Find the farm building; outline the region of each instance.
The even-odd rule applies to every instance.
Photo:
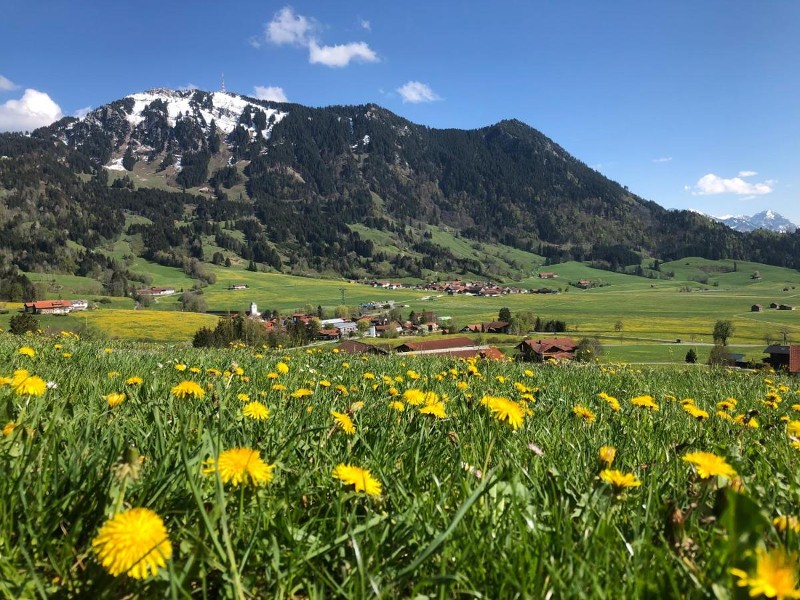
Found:
[[[32,314],[42,314],[65,315],[73,310],[72,303],[68,300],[43,300],[41,301],[27,302],[23,304],[24,312]]]
[[[157,297],[166,296],[175,294],[175,289],[168,287],[166,288],[148,288],[136,290],[136,295],[140,296],[144,296]]]
[[[800,373],[800,345],[783,345],[773,344],[764,349],[764,353],[770,356],[763,361],[768,364],[773,368],[777,370],[782,369],[786,369],[789,373],[796,374]]]
[[[428,354],[449,354],[456,350],[464,350],[475,349],[475,344],[470,338],[464,337],[441,337],[436,339],[417,342],[408,342],[397,347],[395,351],[403,353]]]
[[[755,304],[751,306],[751,312],[761,312],[763,308],[764,307],[760,304]]]
[[[517,356],[518,360],[537,362],[542,362],[549,359],[564,360],[569,360],[573,359],[577,344],[572,338],[566,337],[561,338],[554,338],[544,339],[536,341],[532,340],[524,340],[515,347],[519,352]]]
[[[551,279],[556,278],[558,277],[557,273],[553,272],[540,272],[539,274],[538,272],[538,277],[542,279]]]
[[[338,345],[336,348],[339,352],[350,354],[370,354],[385,355],[389,353],[385,349],[358,341],[354,340],[347,340]]]

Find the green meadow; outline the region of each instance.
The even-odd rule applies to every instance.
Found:
[[[800,400],[797,380],[778,375],[689,367],[541,365],[396,356],[355,358],[326,350],[257,351],[252,349],[205,350],[128,342],[97,343],[67,335],[19,337],[0,335],[0,466],[0,596],[7,598],[310,598],[746,598],[773,585],[771,597],[789,598],[798,593]]]
[[[438,318],[449,317],[461,326],[495,320],[501,308],[532,313],[544,320],[558,319],[567,322],[567,334],[576,338],[596,337],[605,345],[608,359],[641,362],[682,362],[689,347],[694,347],[703,361],[716,320],[731,320],[736,328],[729,343],[748,358],[760,360],[767,341],[800,341],[800,311],[769,309],[770,303],[800,305],[800,272],[754,263],[689,258],[660,264],[660,277],[673,273],[672,279],[655,279],[594,269],[580,262],[531,267],[558,273],[558,279],[539,279],[532,270],[527,278],[504,283],[522,288],[558,288],[559,294],[513,294],[494,298],[444,294],[410,289],[387,290],[345,280],[301,277],[275,273],[251,272],[236,264],[229,268],[205,265],[216,277],[216,283],[201,289],[208,310],[234,313],[248,310],[251,302],[256,302],[260,311],[275,310],[285,314],[311,306],[331,314],[336,306],[346,304],[355,312],[359,304],[370,301],[394,302],[402,313],[432,311]],[[149,339],[175,342],[188,341],[197,324],[213,324],[214,317],[182,313],[178,294],[159,299],[145,310],[114,315],[114,310],[135,308],[132,298],[108,298],[92,314],[42,318],[42,325],[47,328],[74,328],[91,324],[95,332],[116,339]],[[45,297],[103,299],[100,283],[83,277],[31,274]],[[151,275],[154,286],[172,286],[177,290],[190,289],[196,282],[178,269],[154,265],[136,257],[130,270]],[[595,287],[582,290],[570,284],[585,278]],[[493,341],[509,351],[518,338]],[[120,257],[129,253],[129,240],[114,250]],[[166,322],[154,312],[178,312]],[[4,327],[13,311],[0,314],[0,327]],[[234,284],[248,286],[244,291],[227,289]],[[750,312],[753,304],[762,304],[762,312]],[[453,244],[465,244],[464,240],[453,238]]]

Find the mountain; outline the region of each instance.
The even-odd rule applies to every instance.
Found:
[[[301,274],[392,277],[473,274],[494,278],[531,273],[520,268],[511,248],[546,257],[546,261],[587,260],[604,269],[640,268],[643,255],[666,260],[688,256],[747,259],[796,267],[800,261],[797,236],[772,237],[763,231],[743,235],[697,213],[667,210],[599,174],[538,131],[515,119],[473,130],[435,129],[415,124],[373,104],[317,108],[264,101],[231,93],[156,89],[112,101],[80,119],[69,117],[27,136],[0,134],[0,269],[12,266],[25,270],[54,270],[116,279],[118,289],[136,276],[108,254],[123,243],[131,255],[182,268],[203,280],[205,263],[245,262],[252,269],[270,269]],[[500,261],[497,248],[509,249]]]
[[[751,216],[740,215],[736,216],[729,215],[712,218],[726,225],[735,231],[746,232],[762,229],[782,233],[794,233],[799,227],[781,215],[771,210],[766,210]]]

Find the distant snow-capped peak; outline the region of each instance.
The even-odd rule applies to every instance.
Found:
[[[745,232],[760,229],[764,229],[781,233],[793,232],[799,227],[775,211],[770,210],[766,210],[751,216],[742,215],[706,216],[720,222],[737,231]]]

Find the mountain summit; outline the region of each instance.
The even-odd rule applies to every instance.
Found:
[[[713,218],[718,221],[737,231],[746,232],[762,229],[782,233],[792,233],[799,227],[781,215],[771,210],[766,210],[751,216],[737,215],[739,216],[727,215]]]

